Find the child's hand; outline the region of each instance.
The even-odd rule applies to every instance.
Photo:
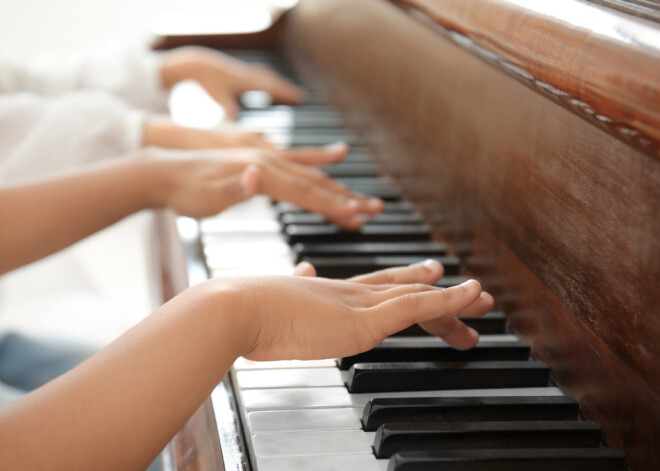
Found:
[[[213,215],[234,204],[255,194],[266,194],[277,200],[290,202],[310,211],[321,213],[331,221],[347,229],[357,229],[363,224],[363,215],[374,215],[382,211],[383,203],[378,199],[365,197],[354,193],[346,187],[326,176],[312,164],[340,159],[346,152],[341,146],[336,148],[293,150],[289,151],[262,149],[235,149],[188,152],[179,152],[156,149],[147,150],[147,164],[152,166],[150,178],[158,180],[156,206],[166,206],[181,214],[193,217],[203,217]]]
[[[467,326],[455,317],[481,317],[493,308],[494,300],[490,294],[482,291],[477,300],[452,316],[445,316],[419,323],[421,327],[429,333],[440,337],[456,348],[464,349],[473,347],[479,338],[477,332]],[[434,260],[428,260],[413,265],[391,268],[353,277],[347,281],[369,284],[396,284],[419,283],[433,284],[444,275],[444,268],[440,263]],[[316,277],[316,271],[312,264],[301,262],[295,268],[294,274],[299,276]]]
[[[239,111],[237,99],[243,92],[253,90],[267,91],[277,103],[299,104],[304,101],[304,93],[292,83],[267,66],[260,64],[253,65],[238,60],[214,50],[200,47],[185,47],[164,54],[161,65],[161,74],[163,85],[168,88],[181,81],[191,79],[200,83],[216,101],[223,106],[228,117],[233,120]]]
[[[436,333],[456,347],[467,348],[474,346],[478,337],[476,332],[454,318],[459,315],[481,316],[492,308],[492,297],[483,292],[478,282],[471,280],[461,285],[447,289],[437,288],[422,283],[432,283],[441,277],[443,269],[436,261],[389,270],[387,275],[381,272],[346,281],[331,280],[311,277],[247,277],[221,281],[224,293],[229,295],[233,309],[245,314],[247,336],[243,356],[252,360],[313,359],[348,356],[371,349],[389,335],[416,323],[438,327]],[[392,275],[409,284],[379,284],[377,280]]]

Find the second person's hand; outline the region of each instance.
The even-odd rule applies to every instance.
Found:
[[[322,214],[330,221],[346,229],[357,229],[363,224],[365,216],[375,215],[382,211],[383,205],[382,200],[356,194],[338,182],[328,177],[313,165],[343,157],[344,151],[331,149],[283,151],[264,149],[236,149],[193,151],[176,151],[154,148],[144,150],[144,164],[151,167],[147,175],[157,183],[154,206],[167,206],[183,215],[200,218],[213,215],[255,194],[265,194],[277,200],[292,203],[304,209]]]

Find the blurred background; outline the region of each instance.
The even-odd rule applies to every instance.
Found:
[[[152,310],[158,300],[150,241],[151,215],[146,212],[131,217],[96,235],[46,259],[0,277],[0,331],[12,330],[101,346],[113,339]],[[5,2],[0,17],[0,54],[18,55],[27,59],[45,53],[69,53],[96,43],[117,40],[138,44],[150,44],[159,33],[232,32],[238,30],[257,30],[269,26],[272,12],[296,2],[289,0],[117,0],[109,2],[105,0],[23,0],[19,2]]]

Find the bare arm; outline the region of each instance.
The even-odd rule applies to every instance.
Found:
[[[0,232],[0,274],[48,255],[104,228],[136,211],[156,205],[153,179],[148,174],[148,163],[142,159],[118,164],[100,166],[92,170],[80,171],[56,178],[36,181],[29,184],[0,187],[0,211],[4,227]]]
[[[492,306],[492,300],[474,281],[445,290],[422,284],[395,285],[378,283],[379,279],[346,282],[304,277],[247,277],[206,283],[187,291],[164,306],[103,351],[72,371],[0,410],[0,469],[67,469],[132,470],[143,469],[199,406],[238,356],[259,360],[323,358],[350,355],[369,349],[387,335],[416,322],[455,318],[457,314],[482,315]],[[399,268],[397,279],[410,283],[433,283],[443,272],[438,263]],[[474,332],[466,328],[464,335],[472,336]]]
[[[335,150],[276,151],[261,149],[186,152],[149,149],[136,158],[123,160],[81,170],[58,177],[21,185],[0,187],[0,214],[3,224],[0,230],[0,274],[53,253],[141,209],[168,207],[182,214],[194,217],[205,217],[215,214],[255,193],[266,194],[282,201],[292,202],[312,211],[320,212],[339,224],[349,228],[362,225],[361,214],[374,214],[382,210],[382,201],[358,196],[322,174],[315,168],[304,163],[321,161],[326,157],[341,157],[342,153]]]

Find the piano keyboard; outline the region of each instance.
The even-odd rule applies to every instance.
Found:
[[[251,469],[260,471],[315,470],[371,471],[438,470],[621,470],[625,459],[619,451],[603,447],[599,426],[578,417],[578,403],[553,385],[547,365],[531,359],[529,345],[505,330],[505,316],[495,311],[480,319],[465,320],[481,333],[478,345],[470,351],[458,351],[414,326],[390,338],[371,351],[338,360],[258,362],[239,359],[213,396],[226,470]],[[326,172],[360,192],[385,199],[385,213],[371,219],[359,232],[344,232],[315,215],[304,212],[289,204],[273,205],[267,197],[255,197],[212,218],[202,220],[199,225],[205,263],[210,277],[250,274],[292,274],[295,262],[305,260],[314,264],[320,276],[343,277],[432,258],[442,261],[448,275],[437,285],[450,286],[464,281],[458,259],[448,255],[446,245],[432,240],[432,232],[411,204],[403,200],[394,182],[380,176],[379,168],[357,133],[345,129],[340,115],[311,92],[308,103],[296,109],[284,106],[245,107],[239,120],[243,125],[263,132],[275,143],[292,146],[325,145],[342,139],[353,147],[345,162],[325,167]],[[238,54],[242,59],[268,62],[285,75],[291,75],[282,60],[262,52],[251,51]],[[222,430],[232,422],[227,400],[235,398],[243,435]],[[237,451],[245,446],[250,462]]]

